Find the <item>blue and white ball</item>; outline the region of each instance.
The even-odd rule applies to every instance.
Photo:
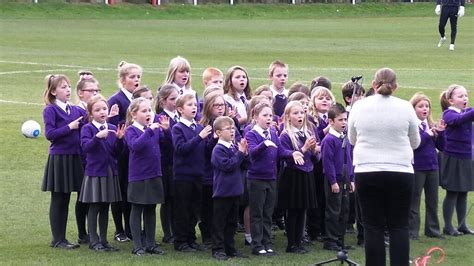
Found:
[[[36,138],[40,135],[41,131],[41,127],[39,123],[33,120],[30,120],[26,121],[22,124],[21,131],[24,136],[28,138]]]

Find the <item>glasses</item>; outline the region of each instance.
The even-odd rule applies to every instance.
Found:
[[[99,93],[102,91],[99,89],[95,90],[97,89],[83,89],[80,91],[93,92]]]
[[[224,108],[225,106],[225,104],[213,104],[213,107],[218,108]]]

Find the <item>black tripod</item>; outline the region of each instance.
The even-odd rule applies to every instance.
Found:
[[[347,151],[348,143],[347,134],[346,134],[343,141],[342,146],[344,154],[344,158],[343,171],[344,182],[341,190],[342,196],[341,212],[342,220],[342,226],[341,249],[337,253],[335,258],[320,262],[316,263],[315,266],[319,266],[339,261],[341,265],[346,263],[350,266],[359,266],[359,264],[349,259],[348,251],[345,245],[345,232],[347,224],[349,213],[348,215],[349,203],[349,195],[348,195],[350,188],[349,174],[347,162],[348,155]],[[353,101],[356,91],[356,84],[363,76],[356,76],[351,78],[352,82],[353,82],[351,106],[352,108]]]

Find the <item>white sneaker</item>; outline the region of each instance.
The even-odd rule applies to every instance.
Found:
[[[442,37],[441,39],[440,37],[440,40],[438,44],[438,47],[441,47],[446,40],[446,37]]]
[[[450,44],[449,49],[450,51],[454,51],[454,44]]]

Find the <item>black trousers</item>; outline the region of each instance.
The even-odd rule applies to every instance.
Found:
[[[325,206],[326,204],[324,188],[324,176],[322,168],[322,161],[320,161],[314,165],[314,173],[316,193],[317,204],[317,208],[307,210],[307,218],[306,225],[307,223],[308,234],[311,239],[315,239],[315,238],[324,234],[325,230]]]
[[[345,231],[345,225],[349,215],[349,192],[343,192],[343,182],[337,182],[340,188],[340,192],[334,194],[331,190],[331,186],[328,180],[326,178],[325,183],[325,192],[326,198],[325,219],[326,241],[335,242],[341,239]]]
[[[111,203],[111,209],[114,222],[116,228],[115,233],[124,233],[131,236],[130,223],[129,225],[130,218],[131,204],[127,200],[128,176],[128,154],[122,154],[118,159],[118,175],[120,183],[121,190],[122,196],[122,201],[116,202]]]
[[[411,237],[418,237],[420,226],[420,204],[422,191],[424,190],[425,198],[425,227],[424,234],[428,236],[440,235],[440,228],[438,216],[438,197],[439,175],[438,170],[434,171],[417,171],[414,175],[414,188],[412,200],[410,208],[409,232]]]
[[[210,243],[212,240],[211,232],[213,221],[213,201],[212,197],[213,193],[213,185],[202,185],[201,202],[200,220],[199,224],[199,228],[201,232],[202,242],[205,244]]]
[[[213,243],[212,252],[224,252],[229,255],[233,255],[236,251],[235,247],[234,236],[236,232],[238,219],[238,215],[240,202],[240,196],[236,196],[232,197],[214,198],[213,201],[213,208],[212,237]]]
[[[155,238],[156,228],[156,204],[132,204],[130,219],[130,223],[131,231],[133,239],[133,243],[134,249],[144,248],[144,247],[152,249],[156,244]],[[145,241],[142,241],[141,232],[142,234],[142,214],[143,216],[143,226],[145,233]]]
[[[445,37],[445,27],[447,23],[447,22],[449,18],[451,29],[451,44],[454,44],[455,42],[457,31],[457,22],[458,18],[457,15],[459,8],[458,6],[443,6],[441,10],[441,12],[439,22],[439,32],[441,36],[441,37]]]
[[[390,265],[397,266],[409,266],[409,247],[408,220],[414,181],[414,175],[409,173],[381,171],[382,172],[374,172],[356,173],[356,187],[360,201],[361,206],[363,223],[365,231],[365,257],[367,266],[379,266],[386,265],[386,258],[384,242],[384,231],[388,230],[390,238]]]
[[[267,249],[272,248],[271,235],[272,216],[274,208],[276,204],[277,195],[276,180],[247,180],[247,183],[249,195],[250,216],[252,241],[251,246],[253,250]]]
[[[196,241],[196,234],[195,227],[197,224],[201,206],[201,192],[202,186],[201,181],[178,181],[174,180],[174,204],[173,208],[174,224],[173,228],[175,240],[174,241],[174,247],[179,250],[182,245],[192,243]]]

